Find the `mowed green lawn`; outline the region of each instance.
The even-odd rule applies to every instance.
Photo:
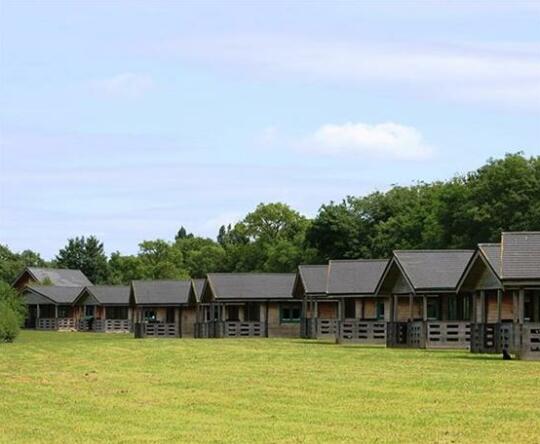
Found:
[[[24,331],[15,344],[0,344],[0,441],[5,442],[114,442],[388,442],[540,442],[540,362],[502,361],[498,356],[474,355],[465,352],[404,350],[338,345],[316,341],[263,339],[219,340],[170,339],[166,340],[136,340],[127,335],[44,332]]]

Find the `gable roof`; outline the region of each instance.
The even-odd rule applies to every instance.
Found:
[[[291,299],[293,286],[295,278],[295,274],[289,273],[210,273],[207,276],[209,288],[215,299],[278,299]]]
[[[25,289],[25,293],[28,292],[37,294],[45,297],[51,301],[51,303],[59,305],[68,305],[72,304],[82,291],[83,291],[84,287],[64,286],[53,286],[47,285],[45,286],[30,286]]]
[[[81,270],[52,268],[34,267],[26,267],[14,281],[13,286],[27,273],[38,283],[42,283],[49,279],[54,286],[81,287],[93,285],[91,281],[87,278]]]
[[[192,280],[153,280],[151,281],[132,281],[131,288],[131,295],[135,304],[144,305],[165,305],[163,306],[184,305],[193,302],[194,297]]]
[[[415,290],[443,290],[454,291],[457,287],[460,280],[466,268],[473,256],[475,250],[399,250],[394,252],[394,256],[400,267]]]
[[[498,277],[500,278],[501,274],[501,243],[482,243],[478,245],[480,251]]]
[[[512,280],[517,279],[540,279],[540,232],[503,232],[501,240],[501,275],[504,280],[508,279]]]
[[[195,295],[197,299],[197,301],[200,301],[206,279],[193,279],[193,283],[195,292]]]
[[[86,287],[77,299],[83,296],[87,292],[95,298],[101,305],[125,305],[129,304],[130,288],[129,286],[112,285],[98,285]]]
[[[328,294],[374,294],[388,264],[389,259],[382,259],[380,260],[333,260],[329,261],[328,282],[327,290]]]
[[[302,282],[305,294],[325,294],[327,289],[328,269],[328,265],[299,265],[298,270],[298,275]]]

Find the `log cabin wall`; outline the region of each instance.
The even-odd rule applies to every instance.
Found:
[[[181,333],[182,337],[194,337],[194,326],[196,319],[196,307],[185,307],[181,309]]]
[[[280,307],[281,303],[273,302],[268,303],[268,337],[300,337],[300,322],[281,322],[280,315]],[[264,317],[260,318],[264,320]]]
[[[337,319],[337,302],[326,302],[319,301],[318,304],[318,318],[323,319]]]

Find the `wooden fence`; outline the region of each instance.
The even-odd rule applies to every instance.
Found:
[[[338,334],[338,320],[334,319],[321,319],[317,318],[314,320],[316,327],[316,338],[336,338]]]
[[[36,328],[40,330],[55,330],[57,329],[57,325],[56,318],[38,318],[36,324]]]
[[[431,348],[468,348],[470,345],[471,327],[469,322],[457,321],[439,321],[435,322],[427,322],[427,328],[426,347]]]
[[[153,337],[157,338],[174,337],[179,337],[179,330],[177,324],[174,323],[151,322],[147,323],[143,323],[142,325],[143,333],[143,337]]]
[[[521,335],[522,342],[521,347],[519,354],[520,359],[529,360],[540,360],[540,323],[528,323],[523,325]]]
[[[224,321],[223,336],[226,337],[262,337],[266,336],[266,322],[262,322],[232,321]]]
[[[371,344],[386,344],[386,323],[383,321],[365,321],[354,319],[348,319],[341,322],[339,337],[341,341],[348,342],[353,342]]]

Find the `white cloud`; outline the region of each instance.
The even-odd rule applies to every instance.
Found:
[[[339,156],[363,156],[371,158],[385,158],[403,160],[415,160],[429,158],[433,149],[424,142],[422,134],[416,128],[390,122],[372,125],[364,123],[353,123],[349,122],[341,125],[335,124],[327,124],[320,127],[312,134],[303,139],[299,144],[302,150],[324,154]]]
[[[137,98],[143,95],[155,87],[152,78],[148,75],[128,72],[116,75],[109,78],[99,80],[92,83],[94,90],[100,93],[110,97]]]
[[[538,108],[540,104],[540,46],[536,43],[505,42],[482,44],[461,43],[452,45],[412,44],[348,41],[344,42],[300,38],[293,36],[255,34],[238,34],[233,37],[224,36],[210,40],[168,42],[163,49],[191,58],[200,59],[212,64],[228,64],[245,73],[261,76],[292,75],[303,81],[331,81],[339,84],[365,87],[378,86],[384,88],[390,85],[399,87],[401,91],[423,96],[436,96],[458,101],[492,102]]]

